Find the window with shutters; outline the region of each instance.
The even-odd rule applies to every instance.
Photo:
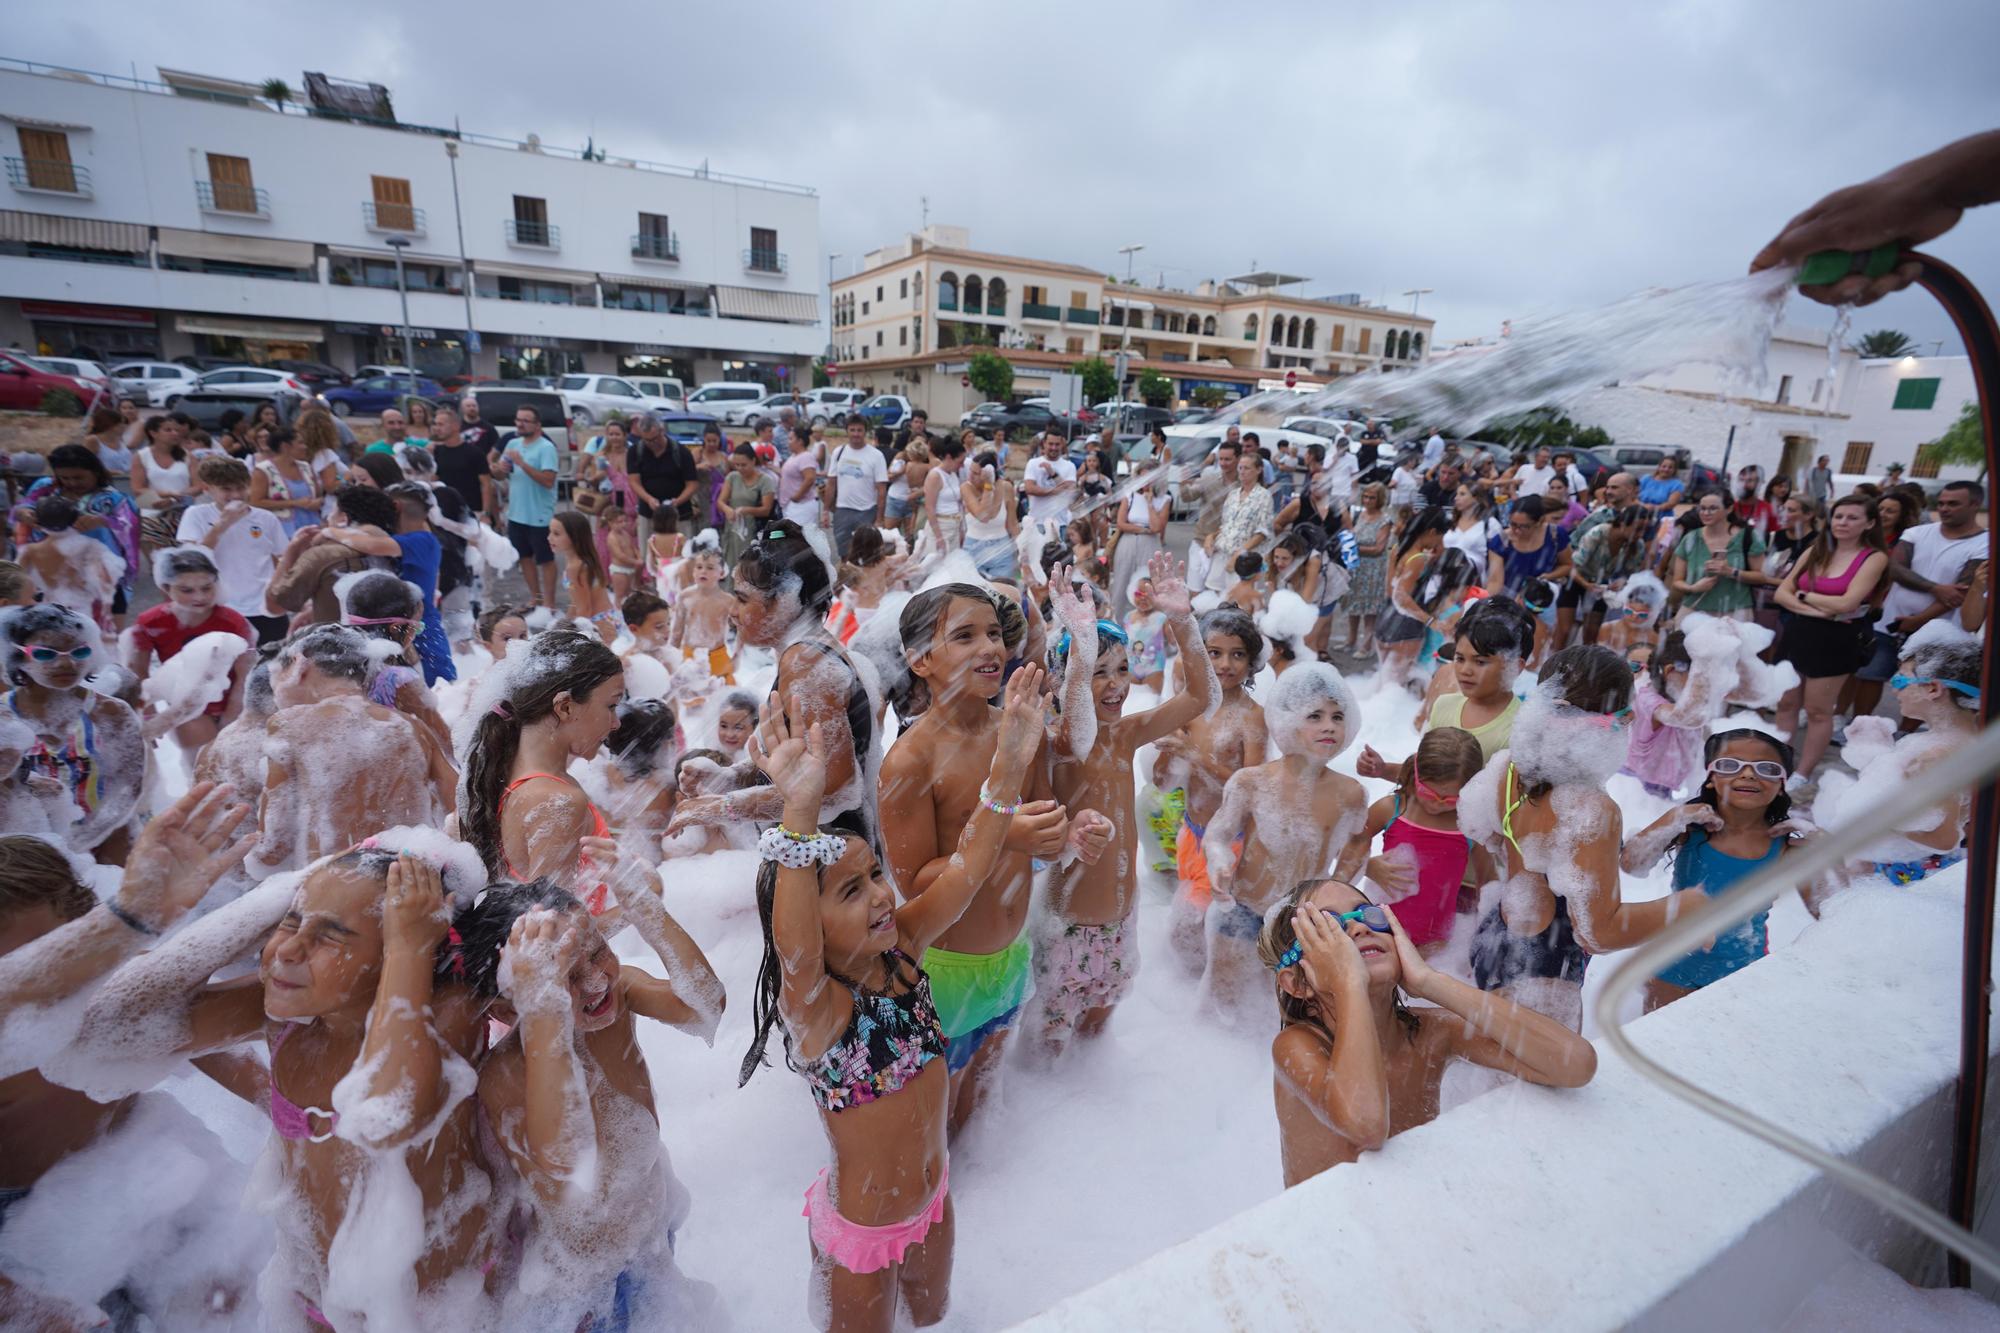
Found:
[[[1936,455],[1932,445],[1927,444],[1919,446],[1911,467],[1911,477],[1922,479],[1936,479],[1940,474],[1940,461]]]
[[[375,225],[382,230],[412,232],[417,230],[410,181],[406,179],[372,175],[371,180]]]
[[[1868,471],[1870,458],[1872,451],[1872,442],[1849,442],[1846,447],[1841,464],[1841,472],[1850,475],[1864,474]]]
[[[19,172],[9,169],[12,182],[30,189],[73,194],[81,193],[78,172],[71,159],[67,133],[19,126],[17,132],[21,156]]]
[[[1939,378],[1906,378],[1899,382],[1892,406],[1893,410],[1929,410],[1934,406],[1940,382]]]
[[[209,153],[207,159],[212,208],[217,211],[252,214],[261,213],[249,160],[242,157]]]
[[[1359,330],[1359,340],[1357,346],[1357,353],[1364,355],[1369,354],[1372,336],[1372,328],[1364,327]]]

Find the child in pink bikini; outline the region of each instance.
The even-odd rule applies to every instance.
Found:
[[[1382,891],[1377,900],[1392,903],[1411,939],[1427,957],[1448,943],[1463,886],[1477,887],[1498,878],[1489,853],[1466,838],[1458,826],[1457,806],[1460,787],[1478,773],[1485,762],[1478,738],[1458,727],[1439,727],[1425,733],[1414,756],[1402,764],[1396,792],[1372,803],[1366,824],[1344,850],[1335,873],[1339,879],[1352,881],[1363,868]],[[1382,854],[1369,858],[1368,852],[1378,834],[1382,839]]]
[[[1055,809],[1052,800],[1021,805],[1028,770],[1043,744],[1044,672],[1030,663],[1009,681],[982,800],[960,837],[958,855],[903,906],[865,840],[819,827],[827,759],[822,725],[794,737],[783,710],[772,709],[753,744],[753,755],[784,801],[781,822],[762,834],[756,896],[764,931],[764,954],[754,999],[753,1040],[740,1072],[745,1081],[761,1066],[772,1024],[781,1020],[786,1063],[808,1081],[835,1157],[805,1194],[814,1264],[813,1313],[817,1327],[890,1329],[903,1302],[919,1327],[937,1323],[948,1303],[955,1226],[948,1185],[946,1041],[927,975],[915,960],[958,919],[991,871],[1014,812],[1036,815]]]

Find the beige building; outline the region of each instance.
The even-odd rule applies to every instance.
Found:
[[[1281,384],[1289,372],[1310,385],[1373,369],[1414,368],[1425,360],[1431,339],[1432,320],[1363,303],[1357,294],[1329,299],[1290,294],[1305,278],[1267,272],[1202,283],[1191,291],[1126,284],[1086,266],[975,251],[966,228],[937,225],[865,255],[858,272],[832,282],[832,375],[837,384],[906,396],[937,419],[954,420],[980,397],[965,381],[971,352],[991,349],[1013,363],[1017,397],[1046,393],[1050,375],[1092,356],[1112,362],[1122,349],[1128,356],[1127,395],[1141,372],[1153,369],[1173,380],[1175,405],[1185,405],[1196,390],[1210,385],[1232,398]]]

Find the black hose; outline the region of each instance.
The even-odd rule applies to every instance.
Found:
[[[2000,866],[2000,785],[1989,779],[1974,796],[1968,844],[1962,970],[1961,1047],[1948,1204],[1952,1218],[1968,1230],[1974,1230],[1983,1116],[1987,1078],[1996,881]],[[1911,254],[1921,265],[1917,282],[1947,309],[1967,349],[1979,402],[1989,495],[1988,584],[2000,568],[2000,509],[1991,490],[2000,480],[2000,438],[1996,438],[1996,415],[2000,415],[2000,334],[1986,301],[1956,269],[1928,255]],[[1990,591],[1981,678],[1980,717],[1982,728],[1990,722],[1992,702],[2000,688],[2000,655],[1995,652]],[[1947,1254],[1950,1284],[1969,1286],[1970,1266],[1956,1254]]]

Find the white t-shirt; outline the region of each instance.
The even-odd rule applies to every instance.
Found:
[[[1501,524],[1489,514],[1475,528],[1460,530],[1455,523],[1445,533],[1443,543],[1446,548],[1461,551],[1473,564],[1483,583],[1486,574],[1490,540],[1501,533]]]
[[[1910,567],[1920,577],[1931,583],[1956,583],[1960,572],[1967,561],[1983,556],[1987,548],[1988,534],[1980,529],[1956,540],[1945,537],[1940,523],[1929,523],[1907,530],[1901,540],[1910,544],[1912,551]],[[1925,611],[1934,600],[1928,593],[1894,584],[1886,595],[1880,624],[1884,630],[1896,619]]]
[[[1422,455],[1422,465],[1427,470],[1434,466],[1442,459],[1445,448],[1445,442],[1441,435],[1435,433],[1427,439]]]
[[[1028,517],[1038,522],[1058,522],[1066,520],[1076,495],[1074,484],[1077,474],[1076,465],[1066,457],[1050,460],[1044,456],[1037,456],[1028,463],[1024,472],[1024,482],[1046,487],[1068,482],[1072,483],[1071,489],[1050,495],[1030,495],[1028,499]]]
[[[269,511],[254,508],[221,535],[211,553],[218,568],[221,604],[246,617],[261,617],[273,614],[265,607],[264,592],[289,541],[280,520]],[[176,535],[182,544],[197,544],[222,521],[220,510],[213,502],[201,502],[184,511]]]
[[[1327,475],[1326,493],[1338,500],[1344,500],[1352,496],[1359,470],[1357,461],[1351,452],[1342,451],[1336,453],[1326,462],[1324,470]]]
[[[1516,496],[1537,495],[1544,495],[1550,480],[1556,476],[1556,471],[1553,465],[1540,466],[1530,463],[1521,466],[1516,473],[1516,487],[1515,492]]]
[[[857,450],[843,444],[836,449],[831,467],[836,480],[836,508],[875,511],[879,505],[877,486],[888,481],[888,465],[880,450],[868,444]]]
[[[1399,466],[1393,472],[1390,481],[1390,501],[1393,506],[1402,507],[1414,506],[1418,499],[1423,479],[1418,471],[1407,466]]]

